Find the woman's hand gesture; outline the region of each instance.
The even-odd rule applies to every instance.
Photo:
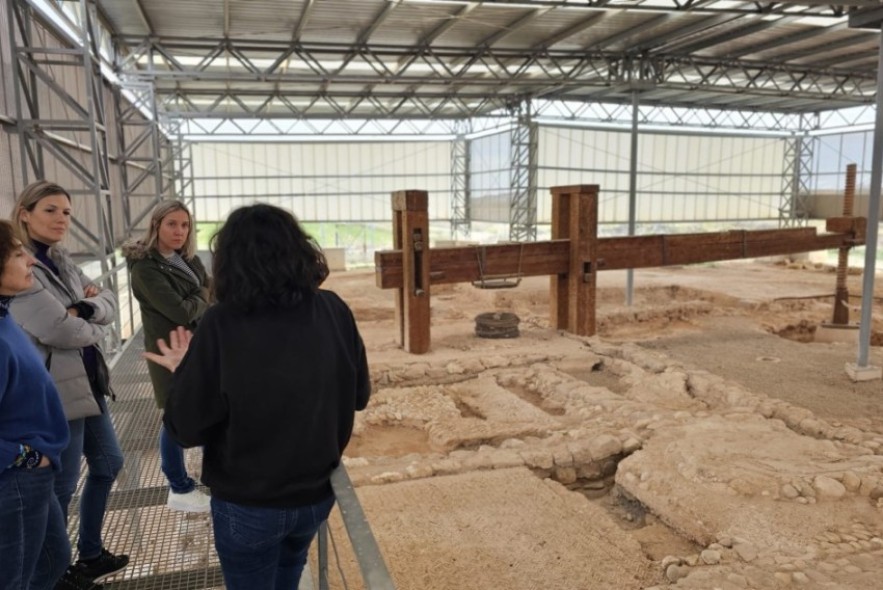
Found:
[[[172,372],[178,367],[189,347],[193,334],[182,326],[179,326],[170,332],[168,345],[163,339],[157,339],[157,344],[161,354],[147,352],[143,353],[144,358],[161,366]]]

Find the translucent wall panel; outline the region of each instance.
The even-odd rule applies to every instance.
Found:
[[[843,211],[843,197],[846,179],[846,169],[849,164],[855,164],[857,168],[856,181],[856,194],[853,213],[859,216],[867,216],[873,156],[873,131],[867,131],[833,134],[814,138],[811,191],[809,202],[810,216],[817,218],[824,218],[841,215]]]
[[[817,191],[826,193],[832,191],[842,193],[845,183],[845,175],[846,167],[850,164],[857,164],[857,175],[856,188],[858,192],[869,192],[871,170],[873,139],[873,132],[869,131],[844,133],[815,137],[813,172],[813,188]]]
[[[509,211],[511,172],[511,132],[507,131],[471,140],[470,149],[470,212],[473,221],[503,223],[509,224],[510,215]]]
[[[390,194],[395,190],[416,189],[429,191],[429,217],[433,221],[450,220],[450,144],[445,142],[400,142],[344,143],[205,143],[195,145],[193,151],[194,186],[197,199],[197,213],[200,222],[221,222],[236,207],[256,202],[266,202],[289,209],[304,222],[391,222]]]
[[[784,144],[780,138],[760,137],[643,133],[639,137],[637,173],[637,221],[646,227],[656,224],[715,221],[777,220],[781,196]],[[549,223],[551,211],[549,187],[563,185],[600,184],[599,222],[609,224],[627,223],[631,135],[630,131],[540,127],[538,177],[538,223]]]

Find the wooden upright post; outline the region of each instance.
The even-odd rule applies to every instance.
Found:
[[[568,239],[570,252],[568,273],[551,276],[551,323],[555,328],[586,336],[596,334],[596,317],[597,225],[598,185],[551,187],[552,199],[552,239]]]
[[[428,195],[426,191],[409,190],[392,192],[394,248],[402,252],[403,287],[397,290],[395,305],[396,322],[398,327],[398,343],[411,353],[420,354],[428,352],[430,344],[429,244],[428,227]]]
[[[832,323],[836,325],[849,325],[849,293],[847,285],[849,246],[839,247],[833,315]],[[854,205],[857,164],[848,164],[846,171],[846,181],[843,206],[843,217],[852,217]]]

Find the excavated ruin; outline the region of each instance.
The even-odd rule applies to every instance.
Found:
[[[365,288],[371,275],[347,272],[328,281],[352,306],[369,350],[374,393],[366,411],[359,414],[345,463],[398,588],[612,588],[824,588],[877,589],[883,570],[883,505],[883,430],[880,382],[850,383],[842,369],[854,357],[854,347],[841,343],[820,343],[777,336],[786,326],[825,321],[825,306],[776,300],[825,288],[832,277],[824,270],[741,264],[641,274],[635,307],[624,306],[618,286],[600,284],[599,336],[579,337],[548,329],[546,283],[538,280],[508,291],[480,292],[454,285],[433,292],[431,353],[407,355],[395,343],[389,294]],[[488,341],[474,336],[471,323],[476,314],[491,308],[518,314],[521,337]],[[350,588],[358,585],[353,563],[341,548],[342,568]],[[875,347],[872,362],[883,362]]]

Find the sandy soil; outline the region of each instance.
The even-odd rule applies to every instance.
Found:
[[[600,273],[597,337],[580,338],[548,328],[548,279],[525,279],[517,289],[482,291],[467,285],[440,286],[432,291],[432,350],[426,355],[408,355],[395,344],[393,293],[375,288],[372,271],[336,272],[326,284],[350,303],[368,347],[375,393],[367,410],[359,415],[345,462],[398,588],[514,589],[739,588],[822,588],[877,589],[883,569],[883,518],[877,502],[883,494],[883,386],[880,381],[852,383],[843,368],[857,359],[857,344],[814,342],[831,315],[835,273],[812,265],[761,263],[722,264],[635,272],[635,305],[624,305],[624,273]],[[473,317],[487,311],[513,311],[521,320],[518,339],[492,340],[475,337]],[[339,547],[340,565],[332,565],[332,587],[360,588],[351,554]],[[883,309],[877,304],[874,342],[883,330]],[[881,348],[872,347],[871,364],[883,366]],[[851,275],[850,293],[860,294],[860,276]]]

